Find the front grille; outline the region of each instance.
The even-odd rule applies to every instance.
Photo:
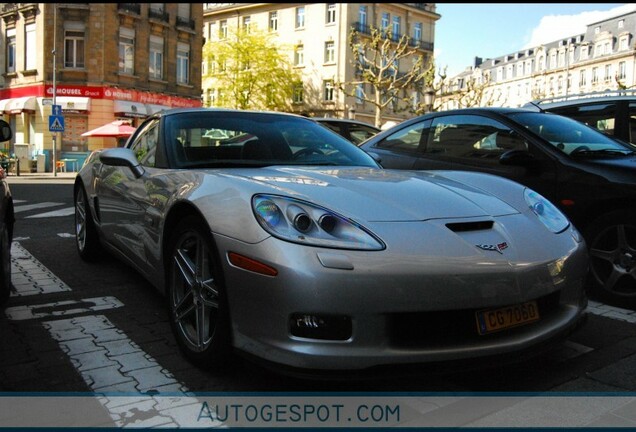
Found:
[[[395,347],[422,347],[439,348],[471,342],[492,340],[530,326],[536,325],[556,312],[559,307],[559,291],[536,299],[541,319],[537,322],[485,335],[479,335],[476,322],[475,313],[478,309],[471,309],[444,311],[389,314],[387,321],[390,344]]]

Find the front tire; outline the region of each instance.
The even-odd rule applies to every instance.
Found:
[[[99,255],[101,248],[94,220],[92,218],[86,191],[82,185],[77,185],[75,195],[75,233],[77,250],[81,258],[88,262],[96,261]]]
[[[586,232],[586,238],[590,255],[590,276],[591,294],[596,294],[600,299],[619,307],[636,305],[636,212],[628,211],[616,211],[603,216],[594,221]]]
[[[223,282],[220,263],[208,228],[200,219],[191,216],[181,219],[172,235],[168,250],[166,291],[170,316],[170,323],[178,344],[185,356],[196,365],[207,368],[214,366],[224,366],[230,357],[231,349],[230,324],[229,309]]]

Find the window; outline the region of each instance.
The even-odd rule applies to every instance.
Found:
[[[390,14],[386,12],[384,12],[382,13],[381,22],[381,30],[384,31],[388,31],[389,24],[390,20]]]
[[[598,69],[599,68],[595,67],[593,68],[592,69],[592,84],[594,84],[598,83]]]
[[[333,80],[325,80],[323,83],[324,92],[324,96],[323,100],[326,102],[333,102],[334,100],[334,85]]]
[[[422,39],[422,24],[421,22],[417,22],[416,24],[415,22],[413,33],[413,38],[416,42],[420,42]]]
[[[278,29],[278,11],[274,11],[269,13],[269,30],[272,31],[277,31]]]
[[[334,63],[335,61],[335,44],[333,41],[329,41],[325,43],[325,51],[324,62],[327,63]]]
[[[326,24],[335,24],[336,20],[336,4],[334,3],[328,3],[326,9]]]
[[[580,59],[583,60],[587,59],[588,57],[588,53],[589,51],[588,46],[582,46],[580,52]]]
[[[595,34],[599,34],[600,32],[600,26],[596,26],[598,27],[595,27],[594,32]]]
[[[612,76],[612,66],[611,64],[607,64],[606,66],[605,64],[605,71],[604,80],[605,82],[609,82],[611,80]]]
[[[626,77],[626,62],[624,61],[618,63],[618,71],[617,75],[618,79],[625,79]]]
[[[295,22],[295,27],[296,29],[300,29],[305,27],[305,8],[303,7],[297,7],[296,9]]]
[[[586,70],[581,70],[579,74],[579,86],[585,86],[587,83],[587,75]]]
[[[185,84],[189,83],[189,71],[190,49],[189,45],[182,43],[178,43],[177,46],[177,76],[176,74],[178,84]]]
[[[364,93],[365,95],[364,88],[364,83],[359,83],[356,87],[355,95],[356,99],[356,104],[363,104],[364,102]]]
[[[190,16],[191,12],[190,11],[190,3],[178,3],[177,18],[177,24],[181,23],[185,25],[190,26],[190,20],[191,22]]]
[[[149,74],[150,78],[159,79],[163,79],[163,71],[164,49],[164,39],[158,36],[150,35],[149,52]]]
[[[228,36],[228,27],[227,20],[221,20],[219,23],[219,38],[222,39],[226,39]]]
[[[26,47],[25,52],[25,70],[32,70],[37,69],[37,59],[36,30],[35,23],[25,25],[25,43]]]
[[[620,19],[622,20],[619,20],[618,24],[618,28],[623,28],[624,26],[624,19]]]
[[[73,23],[69,22],[65,24],[65,37],[64,68],[85,68],[85,35],[83,23]]]
[[[393,19],[392,36],[393,40],[398,40],[401,36],[401,28],[400,30],[401,24],[401,18],[398,16],[394,16]]]
[[[292,97],[293,103],[303,103],[304,101],[304,88],[302,83],[296,83],[293,88],[293,95]]]
[[[358,30],[363,31],[364,31],[367,25],[368,11],[368,6],[362,4],[359,8],[359,23],[361,28]]]
[[[243,30],[247,33],[249,33],[251,28],[251,16],[245,16],[242,18],[243,24]]]
[[[297,45],[294,50],[294,65],[297,66],[303,66],[304,64],[304,45]]]
[[[624,36],[620,38],[619,43],[619,50],[624,50],[628,49],[628,36]]]
[[[159,120],[155,120],[145,126],[144,129],[137,137],[131,148],[135,154],[138,160],[142,165],[151,167],[155,166],[155,161],[156,147],[159,135]]]
[[[6,35],[6,60],[7,66],[6,68],[7,72],[16,72],[16,32],[15,28],[11,29],[8,29]]]
[[[119,46],[119,73],[134,74],[134,51],[135,33],[134,29],[122,28],[120,29]]]
[[[378,147],[393,151],[402,152],[417,152],[423,137],[427,136],[431,121],[429,120],[403,129],[389,136],[377,144]]]

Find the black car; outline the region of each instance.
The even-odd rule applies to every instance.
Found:
[[[610,91],[578,94],[537,100],[527,103],[524,108],[533,108],[566,116],[585,123],[598,129],[608,135],[636,144],[636,90],[619,90],[617,91]]]
[[[335,118],[312,118],[316,121],[332,130],[357,145],[380,132],[380,129],[371,125],[360,121],[354,120]]]
[[[15,220],[12,196],[8,185],[5,178],[7,174],[3,168],[0,168],[0,305],[7,301],[10,295],[11,286],[11,247]],[[12,136],[12,131],[8,123],[4,120],[0,120],[0,143],[9,140]]]
[[[411,119],[379,134],[360,145],[386,168],[437,170],[468,170],[485,172],[509,178],[536,190],[557,205],[584,234],[590,253],[590,291],[606,301],[622,305],[636,305],[636,146],[610,137],[589,126],[564,116],[533,110],[514,108],[471,108],[433,113]]]

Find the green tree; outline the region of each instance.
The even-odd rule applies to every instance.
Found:
[[[283,111],[290,111],[294,84],[301,80],[300,75],[294,70],[284,49],[273,42],[270,34],[251,26],[228,32],[228,38],[208,41],[203,48],[203,61],[209,65],[207,73],[203,78],[211,78],[215,88],[219,89],[219,96],[215,104],[217,106],[241,109],[257,109]]]
[[[395,110],[399,110],[399,103],[405,99],[401,96],[408,90],[413,90],[422,85],[426,72],[425,57],[416,49],[410,47],[410,38],[405,34],[397,41],[393,41],[391,33],[371,27],[369,36],[362,36],[353,28],[349,34],[349,47],[353,55],[351,60],[355,70],[354,80],[335,83],[336,87],[348,96],[357,98],[369,103],[375,107],[375,126],[380,127],[382,123],[383,111],[389,106],[393,106]],[[365,91],[368,84],[371,92]]]

